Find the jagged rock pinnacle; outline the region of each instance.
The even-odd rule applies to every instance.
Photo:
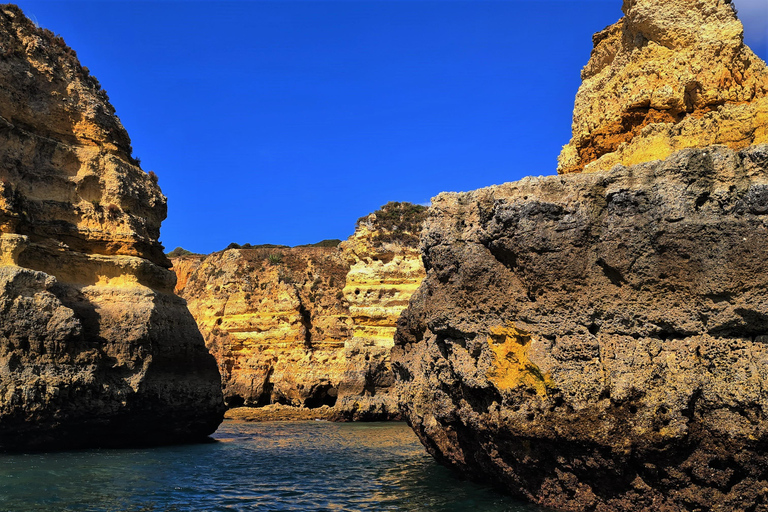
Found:
[[[607,170],[618,164],[629,165],[665,158],[676,150],[722,144],[736,150],[768,141],[768,67],[743,42],[743,28],[731,4],[722,0],[624,0],[623,9],[625,17],[593,36],[594,48],[590,59],[582,72],[582,83],[575,100],[571,140],[563,149],[559,158],[558,174]]]

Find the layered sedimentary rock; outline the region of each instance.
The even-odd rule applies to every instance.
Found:
[[[400,416],[395,397],[389,392],[394,383],[394,376],[391,370],[390,357],[397,320],[423,279],[425,274],[418,247],[418,234],[427,210],[423,207],[404,203],[395,203],[398,207],[385,208],[358,220],[356,232],[341,245],[343,256],[349,265],[343,294],[352,322],[352,333],[345,341],[346,368],[340,388],[343,396],[340,408],[344,411],[365,411],[365,417]]]
[[[583,83],[576,96],[571,141],[564,147],[559,159],[558,173],[607,170],[618,164],[629,165],[666,157],[676,150],[720,144],[736,149],[768,141],[768,70],[764,62],[743,44],[743,28],[730,1],[716,0],[687,1],[624,0],[623,9],[625,16],[618,22],[595,35],[592,56],[582,72]]]
[[[131,155],[130,141],[104,91],[59,37],[37,28],[13,5],[0,6],[0,312],[0,450],[81,446],[109,446],[186,441],[203,438],[214,431],[224,414],[217,367],[182,300],[173,295],[175,279],[158,241],[160,224],[166,214],[166,201],[154,179],[142,171]]]
[[[278,249],[232,249],[198,258],[198,268],[191,274],[181,295],[187,299],[189,307],[220,367],[225,397],[229,405],[263,405],[274,403],[315,406],[336,404],[337,388],[331,381],[343,372],[343,341],[349,336],[351,321],[341,299],[347,267],[337,248],[282,248]],[[184,261],[195,257],[174,259],[174,268],[184,269]]]
[[[442,194],[435,198],[421,238],[427,276],[399,320],[393,357],[403,411],[426,447],[440,461],[471,477],[493,480],[517,495],[544,506],[573,511],[617,511],[768,510],[768,389],[768,144],[737,151],[723,147],[683,150],[667,159],[598,173],[532,178],[462,194]]]
[[[390,390],[393,384],[390,357],[396,320],[424,275],[419,253],[417,231],[426,209],[403,203],[390,203],[374,214],[360,219],[355,233],[339,247],[276,247],[227,250],[207,256],[189,256],[172,259],[180,286],[177,292],[185,299],[221,369],[225,398],[230,406],[281,404],[314,408],[328,405],[338,419],[383,419],[396,417],[400,412]]]

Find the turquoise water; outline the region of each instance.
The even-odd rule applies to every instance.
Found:
[[[456,479],[449,471],[437,465],[425,452],[408,427],[401,423],[372,423],[282,422],[252,423],[225,420],[214,436],[216,443],[148,449],[83,451],[46,454],[0,455],[0,510],[5,511],[319,511],[456,511],[535,512],[541,509],[520,503],[489,488]]]

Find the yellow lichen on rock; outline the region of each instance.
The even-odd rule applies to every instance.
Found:
[[[493,353],[493,362],[488,374],[488,378],[498,389],[509,390],[523,387],[534,390],[538,395],[543,396],[547,394],[547,390],[553,387],[554,383],[550,374],[541,371],[539,367],[529,359],[529,352],[532,339],[530,333],[515,327],[513,323],[503,326],[492,326],[488,335],[488,341]]]
[[[737,149],[768,141],[768,67],[743,42],[743,28],[730,3],[714,0],[696,1],[624,0],[624,18],[595,35],[592,56],[582,72],[582,84],[576,96],[571,141],[563,149],[559,158],[558,173],[607,171],[617,164],[630,165],[663,158],[680,149],[720,144]]]

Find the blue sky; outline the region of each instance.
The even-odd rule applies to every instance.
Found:
[[[592,34],[621,18],[620,0],[406,0],[130,1],[95,1],[29,0],[17,4],[40,25],[62,35],[107,91],[146,171],[155,171],[169,204],[169,215],[162,228],[161,240],[169,251],[178,245],[202,254],[221,249],[231,242],[297,244],[350,236],[357,218],[392,200],[424,203],[441,191],[469,190],[533,175],[554,174],[559,148],[569,140],[572,108],[581,69],[590,56]],[[767,0],[735,0],[745,27],[747,43],[765,60],[768,12]]]

